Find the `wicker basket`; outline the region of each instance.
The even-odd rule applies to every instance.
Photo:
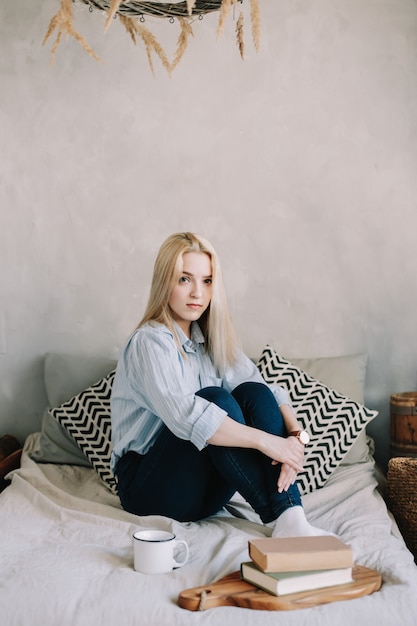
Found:
[[[413,553],[415,562],[417,563],[417,459],[413,458],[400,457],[396,457],[389,460],[387,477],[388,501],[389,506],[395,518],[408,548]]]

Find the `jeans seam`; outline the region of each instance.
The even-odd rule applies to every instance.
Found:
[[[249,494],[251,497],[246,499],[260,517],[264,523],[267,523],[278,518],[280,514],[284,512],[288,508],[295,506],[299,503],[294,500],[288,491],[282,494],[282,501],[275,504],[271,502],[267,503],[261,501],[259,498],[256,484],[247,476],[246,472],[242,470],[241,466],[233,454],[229,449],[224,449],[229,462],[234,468],[239,475],[245,482],[251,493]],[[283,500],[287,495],[287,501]]]

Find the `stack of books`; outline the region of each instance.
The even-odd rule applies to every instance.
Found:
[[[353,552],[349,546],[336,537],[330,535],[315,537],[265,538],[249,540],[249,555],[252,560],[241,564],[241,578],[246,581],[274,595],[282,595],[336,586],[352,582]]]

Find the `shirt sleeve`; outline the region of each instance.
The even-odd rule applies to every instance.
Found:
[[[283,387],[276,384],[268,384],[263,378],[254,362],[242,352],[241,355],[234,367],[227,370],[224,377],[224,387],[230,391],[243,382],[258,382],[267,385],[273,393],[279,406],[286,404],[290,405],[293,408],[288,391]]]
[[[137,333],[132,339],[129,352],[129,385],[135,401],[161,419],[170,430],[179,438],[189,440],[200,450],[206,446],[208,441],[219,427],[227,414],[223,409],[201,397],[195,395],[198,389],[191,388],[184,373],[188,360],[192,355],[183,356],[179,351],[171,333],[167,332],[157,332]]]

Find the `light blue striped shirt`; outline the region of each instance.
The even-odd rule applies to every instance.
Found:
[[[112,446],[111,468],[114,472],[118,461],[129,450],[144,455],[153,444],[163,423],[179,438],[191,441],[199,450],[203,449],[221,424],[227,413],[216,405],[194,394],[206,386],[219,386],[231,391],[243,382],[252,381],[265,383],[254,363],[242,353],[238,363],[220,378],[204,348],[204,337],[197,323],[193,321],[190,340],[177,325],[178,336],[185,354],[179,351],[172,332],[164,325],[157,323],[146,324],[132,334],[126,344],[119,359],[113,384],[111,400]],[[290,404],[288,393],[285,389],[276,385],[270,385],[279,405]]]

